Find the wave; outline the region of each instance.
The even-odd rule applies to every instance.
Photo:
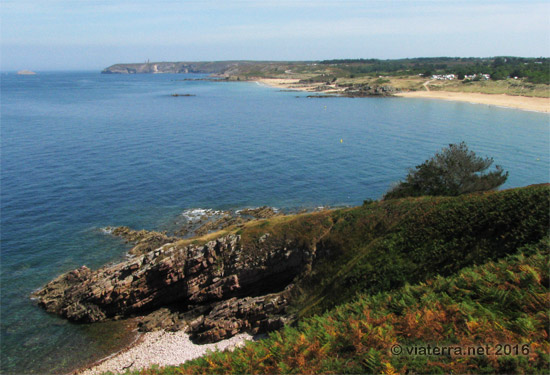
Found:
[[[191,222],[195,222],[199,221],[206,216],[206,217],[210,217],[220,215],[224,215],[226,212],[219,210],[199,208],[192,208],[194,209],[190,209],[183,211],[181,215],[186,219]]]
[[[109,226],[107,227],[103,227],[98,229],[104,234],[111,235],[113,232],[114,228]]]

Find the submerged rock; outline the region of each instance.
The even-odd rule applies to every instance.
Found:
[[[113,228],[108,227],[105,230],[113,235],[124,238],[128,242],[136,244],[128,253],[132,255],[141,255],[156,249],[165,244],[178,241],[180,238],[166,235],[166,232],[161,232],[142,230],[137,231],[125,226]]]

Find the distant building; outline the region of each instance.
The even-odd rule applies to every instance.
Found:
[[[446,75],[432,75],[431,78],[435,80],[453,80],[457,77],[453,74],[448,74]]]

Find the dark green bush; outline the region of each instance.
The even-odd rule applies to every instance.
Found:
[[[451,144],[433,157],[427,160],[423,164],[416,166],[414,170],[410,170],[406,178],[385,195],[383,199],[391,199],[412,196],[434,195],[453,196],[469,193],[492,190],[503,184],[508,176],[508,172],[504,172],[498,164],[493,171],[485,173],[493,163],[493,158],[483,158],[476,156],[473,151],[469,151],[467,145],[463,142],[459,144]]]

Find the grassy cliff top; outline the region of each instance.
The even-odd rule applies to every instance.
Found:
[[[297,318],[295,324],[232,353],[216,353],[177,367],[142,370],[140,374],[217,373],[381,373],[449,373],[483,372],[494,373],[534,373],[548,368],[550,347],[548,340],[549,274],[549,245],[548,234],[550,185],[535,185],[530,187],[451,197],[422,197],[369,202],[360,207],[261,220],[233,230],[241,234],[243,251],[261,251],[258,239],[263,238],[262,246],[284,243],[318,253],[319,260],[313,263],[312,269],[295,280],[296,292],[293,308]],[[493,354],[462,356],[392,355],[391,348],[397,343],[404,349],[432,345],[466,348],[489,345]],[[498,344],[518,344],[519,355],[497,355]]]

